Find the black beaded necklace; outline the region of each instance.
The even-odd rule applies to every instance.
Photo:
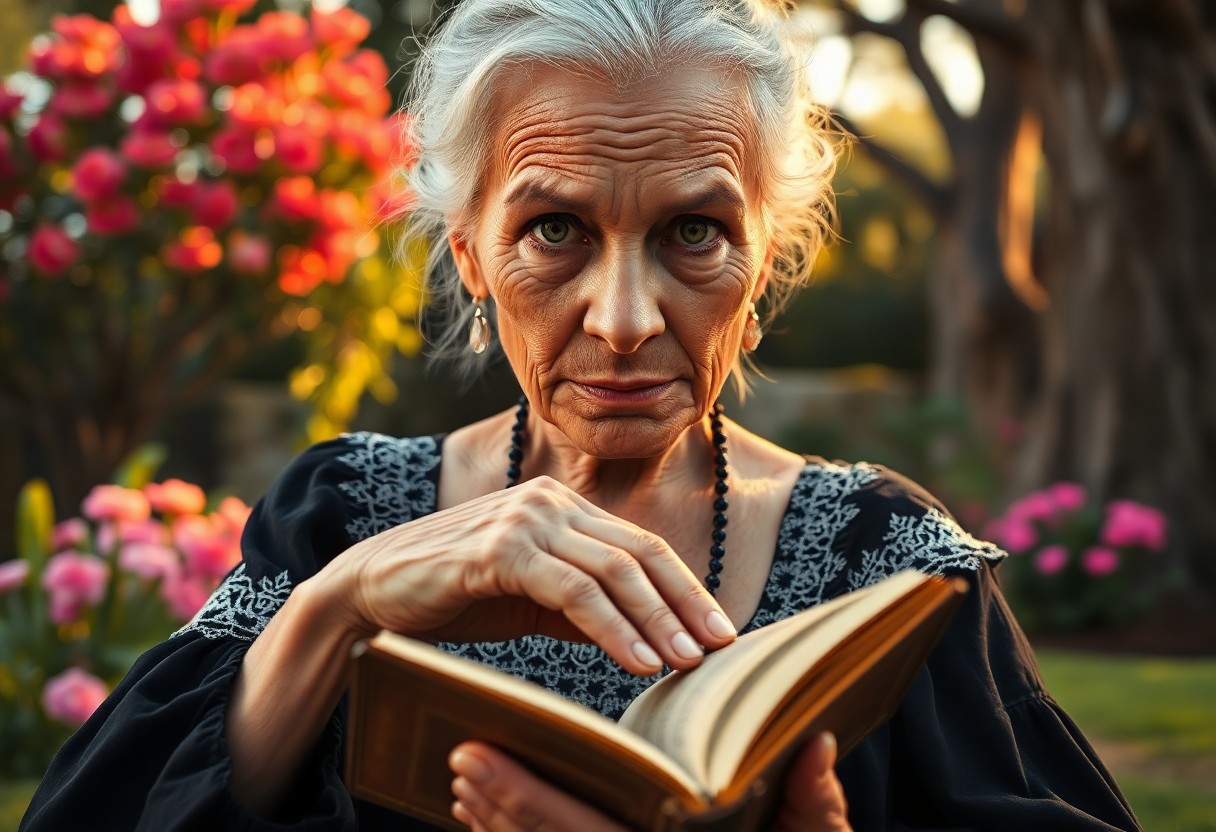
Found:
[[[726,495],[729,489],[726,450],[726,439],[721,420],[724,409],[722,403],[715,403],[710,412],[711,431],[715,454],[714,459],[716,481],[714,487],[715,496],[713,507],[715,512],[712,523],[709,569],[704,582],[709,593],[714,596],[721,584],[722,560],[726,552],[725,547],[728,501]],[[526,396],[521,395],[518,401],[515,422],[512,429],[511,443],[508,451],[507,488],[517,485],[521,475],[521,464],[524,457],[524,445],[529,404]]]

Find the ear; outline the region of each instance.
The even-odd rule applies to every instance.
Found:
[[[754,302],[758,301],[764,294],[770,279],[773,267],[774,257],[774,252],[770,249],[767,253],[761,268],[755,285],[751,294],[750,300]]]
[[[484,299],[490,294],[478,259],[472,245],[464,235],[456,231],[451,231],[448,236],[448,242],[462,283],[472,297]]]

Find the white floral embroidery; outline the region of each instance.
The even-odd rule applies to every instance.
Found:
[[[273,578],[264,576],[255,584],[246,573],[246,565],[242,563],[236,567],[212,594],[206,603],[186,626],[177,631],[174,635],[197,631],[209,639],[235,638],[253,640],[263,630],[273,615],[285,602],[292,589],[292,584],[286,569]]]
[[[860,563],[848,576],[850,590],[861,588],[903,569],[916,569],[927,574],[940,575],[959,570],[977,571],[982,560],[997,561],[1003,557],[1002,551],[993,544],[981,541],[970,535],[948,516],[931,506],[920,515],[891,514],[887,531],[882,540],[885,545],[880,549],[862,550]]]
[[[361,511],[347,525],[346,530],[353,541],[358,541],[434,511],[436,504],[436,484],[431,475],[440,464],[437,441],[432,437],[397,438],[366,432],[343,435],[356,448],[338,459],[361,474],[362,478],[339,485]]]

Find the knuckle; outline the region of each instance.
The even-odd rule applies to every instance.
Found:
[[[638,527],[633,530],[631,541],[634,550],[640,557],[651,558],[660,558],[668,554],[668,547],[660,537],[644,529]]]
[[[642,573],[642,569],[636,560],[624,551],[611,547],[606,549],[601,557],[602,569],[604,577],[611,582],[626,582],[637,579]]]
[[[679,620],[670,608],[663,605],[650,611],[643,623],[643,629],[649,632],[677,629],[681,626]]]
[[[572,567],[563,572],[558,579],[557,588],[557,594],[564,608],[587,606],[597,599],[601,591],[599,584],[591,576]]]

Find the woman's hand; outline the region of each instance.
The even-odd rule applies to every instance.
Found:
[[[518,832],[522,830],[577,830],[581,832],[623,832],[624,828],[602,814],[535,776],[507,756],[481,743],[464,743],[453,750],[449,762],[456,776],[452,786],[454,797],[453,816],[477,832]],[[786,780],[784,803],[772,828],[778,832],[851,832],[843,790],[833,771],[837,745],[831,734],[821,734],[809,743],[798,756]]]
[[[354,629],[373,632],[381,627],[420,638],[453,641],[501,640],[538,632],[565,640],[592,640],[629,671],[645,674],[656,672],[664,662],[681,669],[697,665],[702,657],[701,644],[715,649],[734,639],[735,630],[720,608],[676,554],[660,537],[606,512],[552,478],[543,477],[407,523],[360,542],[336,559],[312,580],[337,594],[332,597]]]

